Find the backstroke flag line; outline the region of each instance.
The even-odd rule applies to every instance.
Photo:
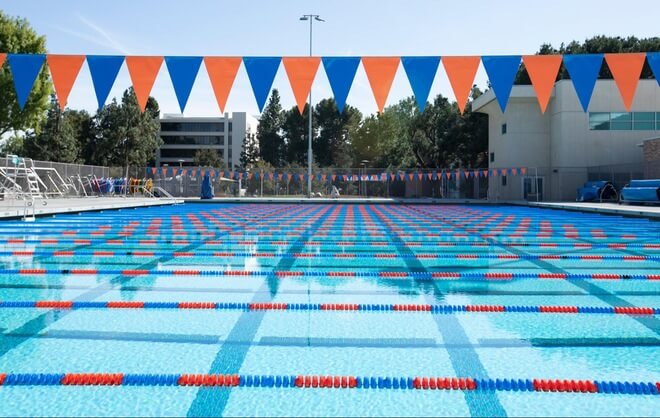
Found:
[[[567,71],[583,110],[587,111],[600,73],[605,63],[615,82],[626,110],[630,112],[643,67],[647,61],[660,87],[660,52],[562,55],[461,56],[295,57],[134,56],[37,54],[0,54],[0,68],[5,62],[11,73],[19,107],[24,108],[46,60],[60,108],[64,110],[71,90],[86,59],[99,109],[104,106],[125,60],[140,109],[144,111],[151,91],[164,61],[175,92],[180,111],[184,112],[203,60],[220,112],[224,111],[242,61],[243,62],[259,111],[263,111],[282,61],[301,115],[322,61],[339,113],[343,112],[360,63],[362,63],[379,112],[383,112],[401,61],[404,70],[420,111],[424,111],[441,62],[449,81],[460,112],[464,112],[481,62],[489,78],[489,84],[502,112],[506,110],[516,77],[524,67],[529,76],[542,113],[546,112],[562,62]]]

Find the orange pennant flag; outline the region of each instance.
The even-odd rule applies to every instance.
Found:
[[[152,167],[151,169],[152,173],[152,175],[155,175],[157,170],[157,169],[156,167]]]
[[[522,175],[524,176],[526,174],[527,170],[527,168],[523,168],[525,167],[521,168],[520,169],[521,176]]]
[[[0,68],[1,68],[6,58],[7,53],[0,53]]]
[[[414,177],[413,173],[409,173],[408,176],[410,181],[413,181]]]
[[[239,68],[242,61],[242,57],[204,57],[204,62],[214,93],[218,105],[221,112],[224,112],[227,100]]]
[[[423,180],[423,173],[418,173],[418,180],[421,181]]]
[[[517,168],[513,168],[511,169],[511,173],[513,176],[517,176],[518,173]]]
[[[274,177],[274,173],[269,173],[268,176],[269,180],[272,181]]]
[[[470,174],[470,172],[468,171],[464,171],[464,175],[466,179],[469,178]]]
[[[327,180],[327,176],[326,174],[322,174],[321,178],[322,180],[322,182],[326,182]]]
[[[428,173],[427,174],[428,180],[431,181],[432,179],[432,173],[430,172]]]
[[[287,173],[287,181],[290,182],[292,178],[293,175],[289,173]]]
[[[488,172],[487,170],[483,170],[482,173],[483,177],[488,177]]]
[[[562,61],[562,55],[528,55],[523,57],[523,62],[527,71],[537,96],[537,99],[543,114],[546,111],[554,84]]]
[[[463,113],[470,93],[473,85],[475,76],[479,66],[480,60],[480,56],[452,56],[446,57],[442,56],[441,60],[455,96],[460,112]]]
[[[399,65],[400,57],[362,57],[362,63],[369,82],[380,113],[382,113]]]
[[[332,174],[331,177],[333,182],[337,181],[336,180],[336,174]]]
[[[504,176],[506,176],[508,172],[508,170],[506,169],[502,169],[501,171],[501,175]]]
[[[449,172],[445,172],[445,175],[447,179],[450,179],[451,177],[451,172],[447,171]]]
[[[620,53],[618,54],[605,54],[605,58],[608,66],[618,87],[620,93],[625,107],[627,111],[631,110],[632,104],[637,86],[646,57],[646,53]]]
[[[75,81],[85,60],[85,55],[55,55],[47,54],[47,61],[53,83],[61,111],[64,111],[70,92]]]
[[[297,105],[299,111],[302,116],[305,105],[312,85],[314,80],[321,60],[320,57],[283,57],[282,59]]]
[[[255,174],[251,172],[249,173],[248,174],[248,180],[251,180],[253,178],[253,174]]]
[[[496,169],[495,169],[493,170],[492,171],[492,176],[495,177],[499,174],[498,173]]]
[[[163,61],[163,56],[127,56],[125,59],[129,72],[138,103],[142,112],[145,111],[148,98]]]

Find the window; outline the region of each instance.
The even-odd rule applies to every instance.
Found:
[[[495,161],[495,156],[494,152],[491,152],[490,155],[490,161],[491,163]]]
[[[660,112],[614,112],[610,113],[606,112],[589,112],[589,130],[615,130],[619,131],[626,130],[634,130],[645,131],[660,130]]]
[[[161,122],[161,131],[166,132],[220,132],[224,131],[224,122]]]
[[[505,175],[503,176],[501,176],[501,178],[502,186],[506,186],[507,184],[507,176]]]
[[[161,136],[164,144],[173,145],[224,145],[224,136]]]
[[[507,133],[507,124],[505,123],[504,122],[501,126],[501,134],[503,135]]]
[[[589,115],[589,130],[610,130],[610,114],[603,112],[590,112]]]

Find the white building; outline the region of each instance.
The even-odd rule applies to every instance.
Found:
[[[630,178],[643,178],[643,158],[640,146],[644,139],[657,136],[660,129],[660,89],[656,80],[639,80],[631,112],[626,111],[614,80],[598,80],[591,99],[588,113],[583,111],[571,80],[560,80],[555,84],[549,104],[545,114],[541,113],[533,87],[529,85],[514,85],[505,113],[502,113],[492,89],[473,102],[473,111],[489,114],[489,165],[491,169],[500,168],[527,167],[527,176],[489,177],[489,197],[493,199],[510,200],[535,200],[537,196],[534,183],[538,184],[538,200],[575,200],[576,189],[588,180],[613,179],[619,188]]]
[[[163,143],[156,153],[156,166],[168,165],[173,166],[192,166],[195,154],[198,150],[208,148],[215,149],[230,169],[240,165],[240,155],[243,148],[243,143],[248,132],[255,134],[258,122],[255,118],[243,112],[233,112],[230,118],[229,113],[225,113],[224,117],[185,117],[179,114],[175,115],[165,114],[160,120],[160,133]]]

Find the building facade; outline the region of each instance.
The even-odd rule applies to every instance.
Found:
[[[160,120],[160,136],[163,142],[156,154],[156,165],[160,167],[165,165],[172,166],[194,166],[194,157],[196,152],[201,149],[215,149],[230,169],[240,165],[240,156],[247,133],[256,134],[257,120],[243,112],[233,112],[230,118],[229,113],[225,113],[224,117],[185,117],[181,115],[171,115],[165,114]]]
[[[585,181],[598,179],[613,180],[619,188],[630,178],[645,178],[642,145],[645,139],[656,137],[660,134],[660,87],[655,79],[639,81],[631,111],[626,111],[614,80],[597,80],[587,113],[583,111],[571,80],[560,80],[555,84],[547,110],[542,115],[533,87],[529,85],[514,85],[505,113],[502,113],[492,90],[477,98],[473,104],[473,111],[485,113],[489,115],[489,168],[527,167],[526,176],[514,177],[494,177],[489,179],[489,198],[501,200],[575,200],[576,191]]]

